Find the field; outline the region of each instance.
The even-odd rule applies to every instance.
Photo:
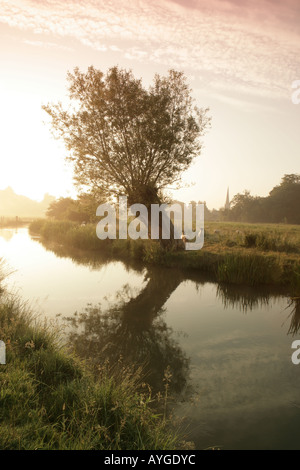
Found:
[[[205,242],[204,249],[210,251],[217,251],[235,247],[250,248],[256,248],[261,251],[269,252],[270,251],[288,253],[296,253],[300,254],[300,225],[274,224],[253,224],[229,222],[205,222]]]
[[[287,237],[291,241],[298,244],[300,250],[300,225],[278,224],[258,224],[235,222],[211,222],[207,221],[209,222],[205,222],[205,230],[209,233],[219,230],[223,236],[235,236],[245,234],[250,232],[259,233],[264,233],[270,236],[276,236]]]

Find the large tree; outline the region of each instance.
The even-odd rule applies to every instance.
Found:
[[[60,103],[43,107],[52,118],[52,126],[55,136],[63,138],[69,151],[68,159],[74,163],[75,180],[79,187],[98,189],[108,197],[114,194],[127,195],[129,204],[137,202],[147,205],[159,201],[161,192],[166,186],[180,181],[182,172],[188,168],[194,158],[199,155],[202,147],[201,138],[211,122],[206,110],[194,106],[190,91],[183,73],[171,70],[166,77],[155,75],[153,84],[147,89],[143,87],[141,80],[134,77],[132,72],[116,67],[110,68],[106,74],[91,66],[85,74],[77,68],[68,74],[69,88],[70,108],[66,111]]]

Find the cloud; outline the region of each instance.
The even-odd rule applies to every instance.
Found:
[[[125,53],[125,58],[132,60],[140,60],[144,59],[148,55],[147,51],[144,51],[134,47],[135,48],[131,48],[128,52]]]
[[[299,78],[297,65],[299,61],[300,47],[300,6],[297,0],[284,0],[275,2],[247,0],[242,2],[235,0],[164,0],[133,0],[129,2],[96,0],[56,0],[52,1],[38,0],[3,0],[0,9],[0,22],[21,29],[30,31],[39,35],[50,34],[58,41],[62,41],[66,38],[74,38],[87,47],[104,52],[114,51],[133,61],[142,61],[182,69],[199,78],[207,88],[219,92],[227,90],[273,97],[289,97],[291,81]]]
[[[23,43],[29,45],[36,47],[43,47],[47,49],[59,49],[67,51],[71,51],[74,50],[70,47],[55,43],[51,42],[37,41],[39,40],[34,41],[25,39],[24,38]]]

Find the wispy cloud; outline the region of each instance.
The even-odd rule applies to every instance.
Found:
[[[67,51],[71,51],[73,50],[71,47],[65,46],[61,44],[50,42],[44,41],[40,41],[36,40],[36,41],[24,39],[23,42],[25,44],[30,45],[36,47],[40,47],[48,49],[58,49]]]
[[[200,84],[219,92],[223,90],[235,90],[239,92],[254,93],[272,97],[288,97],[291,82],[299,77],[300,33],[300,3],[296,0],[284,0],[275,2],[247,0],[242,1],[232,0],[164,0],[158,2],[154,0],[109,1],[103,0],[42,0],[2,0],[0,8],[0,21],[11,26],[31,31],[37,34],[51,34],[59,41],[71,37],[96,50],[121,53],[126,59],[156,63],[183,69],[196,76]]]

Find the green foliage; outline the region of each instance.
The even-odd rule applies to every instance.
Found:
[[[76,182],[80,186],[86,186],[95,190],[101,190],[107,196],[118,193],[128,195],[130,204],[134,202],[146,203],[154,202],[158,196],[159,190],[178,180],[182,172],[188,168],[195,157],[199,155],[202,145],[200,139],[209,125],[210,120],[207,116],[207,109],[200,109],[194,106],[191,97],[191,93],[183,73],[171,70],[165,78],[155,74],[153,85],[147,90],[143,86],[141,80],[134,77],[132,72],[116,67],[110,68],[106,74],[91,66],[86,73],[80,72],[78,68],[68,74],[70,105],[69,111],[65,111],[60,104],[42,107],[52,117],[52,128],[55,136],[64,140],[67,148],[70,152],[69,158],[74,164]]]
[[[158,243],[152,242],[150,242],[146,247],[144,254],[144,261],[150,263],[159,264],[163,264],[164,262],[166,253],[165,252]]]
[[[41,235],[45,240],[52,241],[76,247],[76,248],[94,250],[98,249],[105,246],[110,245],[111,241],[109,240],[99,240],[96,234],[95,225],[93,224],[88,224],[84,226],[78,225],[77,223],[66,220],[62,221],[51,221],[39,220],[33,222],[30,226],[30,233]]]
[[[218,267],[217,278],[219,282],[229,282],[237,284],[259,285],[267,283],[272,284],[276,284],[280,278],[280,269],[275,258],[267,256],[251,255],[227,255],[220,263]]]
[[[245,247],[250,248],[255,247],[257,244],[258,234],[256,233],[249,233],[245,235],[245,241],[244,243]]]
[[[61,198],[52,202],[49,207],[47,211],[46,215],[56,220],[67,220],[75,222],[84,223],[92,222],[96,220],[96,210],[99,204],[103,203],[103,198],[98,192],[98,195],[92,194],[83,193],[79,195],[77,201],[69,197],[67,198]]]
[[[143,390],[138,373],[133,374],[129,369],[119,371],[119,375],[115,375],[107,363],[99,369],[97,379],[85,365],[59,344],[55,331],[36,322],[27,308],[19,299],[7,295],[1,297],[0,308],[0,336],[5,340],[7,349],[7,364],[0,367],[0,449],[18,450],[22,449],[29,450],[44,449],[75,450],[166,449],[174,449],[180,445],[176,432],[169,429],[167,419],[155,413],[154,400],[149,389]]]
[[[278,233],[274,235],[270,235],[262,232],[261,233],[257,232],[253,233],[245,233],[244,247],[251,248],[255,247],[264,251],[275,251],[289,253],[300,253],[300,245],[295,244],[290,242],[287,237]]]
[[[226,220],[246,222],[264,222],[277,223],[300,224],[300,213],[299,209],[300,203],[300,175],[294,174],[290,174],[283,177],[280,185],[273,188],[267,197],[255,197],[251,196],[249,191],[246,191],[242,194],[235,195],[231,203],[231,210],[223,214]]]

